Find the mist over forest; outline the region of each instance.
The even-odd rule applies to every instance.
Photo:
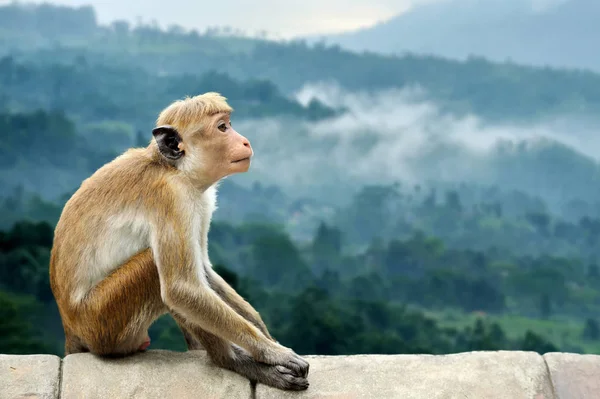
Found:
[[[67,199],[90,174],[128,148],[148,145],[158,112],[173,100],[208,91],[222,92],[233,107],[235,129],[250,139],[255,153],[249,173],[227,178],[220,186],[218,208],[210,234],[210,255],[219,272],[261,312],[278,340],[302,353],[321,354],[363,353],[443,353],[479,349],[564,350],[600,354],[600,275],[598,263],[600,235],[600,75],[590,71],[496,63],[477,56],[460,62],[435,56],[354,53],[335,46],[298,40],[275,42],[212,30],[197,33],[175,26],[165,31],[151,25],[134,26],[123,21],[99,26],[92,7],[27,6],[12,4],[0,8],[0,215],[0,321],[0,353],[62,353],[62,329],[48,284],[47,268],[54,226]],[[182,339],[169,317],[160,319],[151,331],[154,346],[184,351]]]

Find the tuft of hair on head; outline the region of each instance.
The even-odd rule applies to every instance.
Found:
[[[230,113],[234,110],[227,102],[227,98],[216,92],[208,92],[202,94],[175,101],[165,108],[159,115],[156,122],[156,126],[166,125],[170,125],[181,131],[185,130],[192,125],[200,122],[202,118],[219,113]]]

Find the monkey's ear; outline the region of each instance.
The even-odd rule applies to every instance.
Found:
[[[181,137],[177,130],[173,126],[167,125],[159,126],[153,129],[152,133],[157,143],[159,150],[164,157],[170,160],[178,160],[184,155],[184,151],[179,148],[179,145],[182,141]]]

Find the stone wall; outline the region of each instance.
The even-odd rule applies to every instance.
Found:
[[[261,385],[255,385],[237,374],[212,366],[204,351],[180,352],[154,350],[119,360],[105,360],[86,354],[71,355],[64,358],[46,355],[0,355],[0,399],[106,398],[111,399],[143,398],[148,399],[227,398],[261,399],[266,398],[377,398],[430,399],[434,398],[521,399],[552,399],[581,398],[600,399],[600,356],[563,353],[550,353],[543,356],[532,352],[507,351],[493,352],[474,352],[446,355],[365,355],[343,356],[307,356],[311,364],[308,390],[300,392],[285,392]]]

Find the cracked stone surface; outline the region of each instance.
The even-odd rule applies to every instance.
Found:
[[[310,385],[308,390],[300,392],[285,392],[262,385],[257,386],[256,399],[277,398],[342,398],[346,399],[365,398],[442,399],[448,398],[499,399],[554,399],[550,381],[545,362],[539,354],[531,352],[501,352],[473,352],[440,356],[422,355],[367,355],[345,356],[305,356],[310,363],[309,381]]]
[[[88,398],[92,399],[126,399],[130,398],[159,399],[215,398],[248,399],[253,395],[250,381],[235,373],[216,367],[208,360],[205,351],[175,352],[154,350],[121,359],[103,359],[87,353],[68,355],[63,362],[63,372],[61,394],[62,399]]]
[[[558,399],[577,399],[600,398],[600,356],[596,355],[584,355],[568,353],[546,353],[544,357],[548,366],[556,394]]]
[[[59,357],[51,355],[6,355],[0,354],[0,399],[53,399],[58,398],[61,360]]]

